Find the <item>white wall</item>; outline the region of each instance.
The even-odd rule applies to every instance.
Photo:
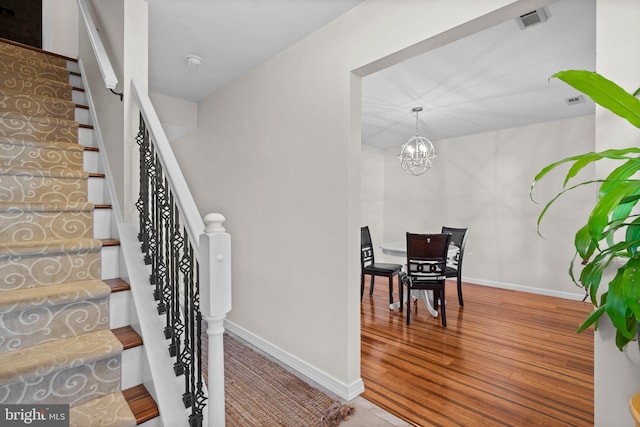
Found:
[[[383,211],[384,205],[384,151],[371,146],[363,145],[361,153],[361,211],[360,216],[361,226],[369,226],[370,231],[375,247],[375,254],[377,259],[383,256],[377,246],[383,241],[384,221]]]
[[[198,112],[197,103],[192,102],[161,94],[150,92],[149,95],[160,121],[169,141],[173,141],[193,131],[197,128],[197,118]]]
[[[302,366],[332,382],[329,386],[342,397],[351,397],[360,392],[359,245],[358,229],[361,224],[360,185],[360,83],[353,70],[360,76],[488,26],[526,12],[549,2],[496,0],[476,1],[414,1],[368,0],[201,102],[199,106],[199,128],[191,144],[174,144],[201,212],[222,212],[227,218],[227,229],[233,237],[233,308],[229,318],[231,324],[294,358]],[[504,6],[498,12],[468,25],[460,25]],[[438,36],[447,30],[446,38]]]
[[[43,49],[73,58],[77,58],[79,49],[79,41],[78,37],[79,27],[78,10],[76,0],[47,0],[42,2],[42,35]]]
[[[633,394],[640,392],[640,360],[637,341],[631,342],[622,353],[615,346],[615,331],[608,318],[600,322],[598,332],[594,335],[595,355],[595,425],[601,427],[634,425],[627,403]],[[596,71],[617,83],[630,92],[635,91],[640,85],[640,55],[630,53],[629,40],[638,40],[640,36],[640,27],[637,23],[640,19],[640,2],[629,0],[597,0],[597,42]],[[638,146],[640,131],[623,120],[600,108],[596,112],[596,146],[598,151],[613,147],[618,148],[632,146]],[[602,178],[606,177],[609,166],[601,165],[596,170],[596,176]],[[606,288],[604,279],[600,288]]]
[[[562,158],[593,150],[595,146],[594,115],[561,120],[433,142],[438,155],[431,170],[417,178],[402,171],[396,158],[399,148],[385,150],[384,219],[384,241],[404,241],[405,232],[439,232],[443,225],[469,228],[463,273],[466,280],[477,283],[576,299],[580,299],[585,295],[570,279],[567,273],[569,263],[575,251],[572,244],[574,235],[584,222],[593,198],[593,189],[586,188],[566,195],[549,211],[542,223],[541,230],[544,238],[538,237],[536,228],[537,218],[544,205],[532,203],[528,193],[535,174],[543,167]],[[534,193],[536,200],[545,203],[562,188],[563,173],[554,173],[541,181]],[[593,179],[593,168],[588,168],[581,173],[585,180]]]

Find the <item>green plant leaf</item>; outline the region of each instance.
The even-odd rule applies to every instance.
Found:
[[[615,340],[617,348],[621,351],[623,350],[624,346],[626,346],[630,341],[631,343],[632,339],[626,336],[618,330],[616,330],[616,336]]]
[[[575,166],[570,169],[565,178],[563,187],[566,186],[567,182],[586,166],[591,163],[606,158],[614,160],[638,160],[638,157],[628,157],[632,154],[640,154],[640,148],[632,147],[622,149],[610,149],[599,152],[590,152],[578,155],[567,157],[561,160],[548,165],[540,170],[535,176],[530,188],[530,196],[533,201],[532,194],[536,184],[538,182],[551,171],[564,164],[572,162],[579,162],[579,166]]]
[[[583,261],[588,261],[594,252],[596,248],[596,246],[592,239],[588,229],[588,225],[585,224],[575,235],[574,244],[578,253]]]
[[[578,334],[579,333],[583,331],[593,324],[605,313],[605,309],[604,306],[602,306],[591,312],[587,318],[577,330]]]
[[[595,102],[616,114],[624,118],[635,126],[640,128],[640,101],[615,83],[594,72],[582,70],[568,70],[556,73],[551,76],[554,78],[558,78],[578,90],[587,95]]]
[[[640,158],[632,158],[621,165],[617,167],[610,173],[606,179],[606,182],[602,186],[601,191],[605,193],[609,191],[609,187],[616,185],[617,181],[622,180],[626,180],[628,179],[640,170]]]
[[[632,341],[632,339],[627,337],[617,330],[616,333],[616,345],[621,352],[625,345]],[[635,337],[637,336],[638,325],[638,321],[633,317],[629,317],[627,320],[627,328],[632,336]]]
[[[615,328],[624,338],[633,339],[637,331],[637,324],[638,320],[634,313],[640,313],[640,277],[637,272],[640,267],[640,258],[631,258],[625,265],[619,268],[617,273],[613,280],[609,283],[609,287],[605,311],[610,318]]]
[[[538,235],[542,236],[540,232],[540,225],[542,220],[546,213],[558,198],[564,194],[576,188],[587,185],[595,183],[600,183],[604,180],[594,180],[592,181],[585,181],[563,190],[557,194],[546,204],[541,212],[538,217],[537,223],[538,227]]]
[[[636,218],[632,223],[632,224],[627,227],[625,235],[625,240],[633,243],[628,248],[630,255],[635,255],[637,252],[640,245],[640,218]]]
[[[530,199],[534,201],[533,192],[537,183],[555,169],[564,165],[570,166],[564,177],[561,191],[545,204],[537,220],[539,235],[541,222],[552,205],[567,192],[588,184],[599,183],[598,195],[586,224],[577,231],[574,240],[576,251],[569,267],[569,275],[574,283],[583,288],[596,309],[592,312],[578,329],[578,333],[592,325],[597,329],[600,317],[606,314],[611,320],[616,330],[616,346],[621,349],[637,336],[640,313],[640,215],[634,213],[640,201],[640,180],[633,179],[640,171],[640,147],[612,149],[597,152],[590,152],[565,158],[544,167],[535,176],[530,188]],[[560,79],[588,96],[595,102],[628,121],[634,126],[640,128],[640,101],[634,97],[640,93],[640,89],[632,95],[616,84],[596,73],[583,70],[569,70],[556,73],[551,77]],[[605,179],[585,180],[576,184],[571,184],[578,174],[588,166],[602,159],[608,159],[621,162]],[[604,273],[612,268],[614,260],[622,263],[605,291],[598,295]],[[576,261],[580,257],[583,266],[576,282]]]
[[[636,194],[640,189],[640,182],[628,181],[620,181],[617,186],[611,187],[609,192],[601,195],[600,199],[596,204],[593,209],[588,220],[589,232],[592,237],[595,241],[600,241],[603,237],[603,232],[609,223],[610,214],[620,205],[621,200],[629,195]]]

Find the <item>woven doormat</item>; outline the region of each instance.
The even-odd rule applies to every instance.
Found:
[[[319,390],[306,383],[276,363],[242,343],[228,334],[224,334],[225,369],[226,419],[226,426],[278,426],[295,427],[310,426],[335,427],[355,410],[353,406],[342,404]]]

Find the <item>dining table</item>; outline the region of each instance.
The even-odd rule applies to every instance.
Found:
[[[381,243],[380,248],[384,254],[398,257],[402,257],[406,260],[407,252],[406,243],[400,241]],[[433,306],[433,291],[427,290],[412,290],[411,295],[414,299],[423,301],[430,314],[434,317],[438,317],[438,312]],[[457,263],[456,258],[460,248],[450,243],[447,254],[447,264]],[[399,308],[400,304],[398,301],[389,305],[391,310]],[[404,301],[409,301],[408,297],[405,293]],[[403,270],[406,274],[406,265],[404,265]],[[403,288],[400,292],[404,292]]]

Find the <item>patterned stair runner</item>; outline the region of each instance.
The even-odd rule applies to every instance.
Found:
[[[112,288],[100,279],[100,254],[102,242],[93,238],[93,204],[88,202],[88,173],[83,170],[83,147],[78,144],[78,124],[75,120],[76,105],[72,101],[66,59],[0,41],[0,404],[70,404],[70,425],[83,427],[96,425],[117,427],[136,426],[136,420],[121,390],[121,354],[124,346],[109,328],[109,298]]]

